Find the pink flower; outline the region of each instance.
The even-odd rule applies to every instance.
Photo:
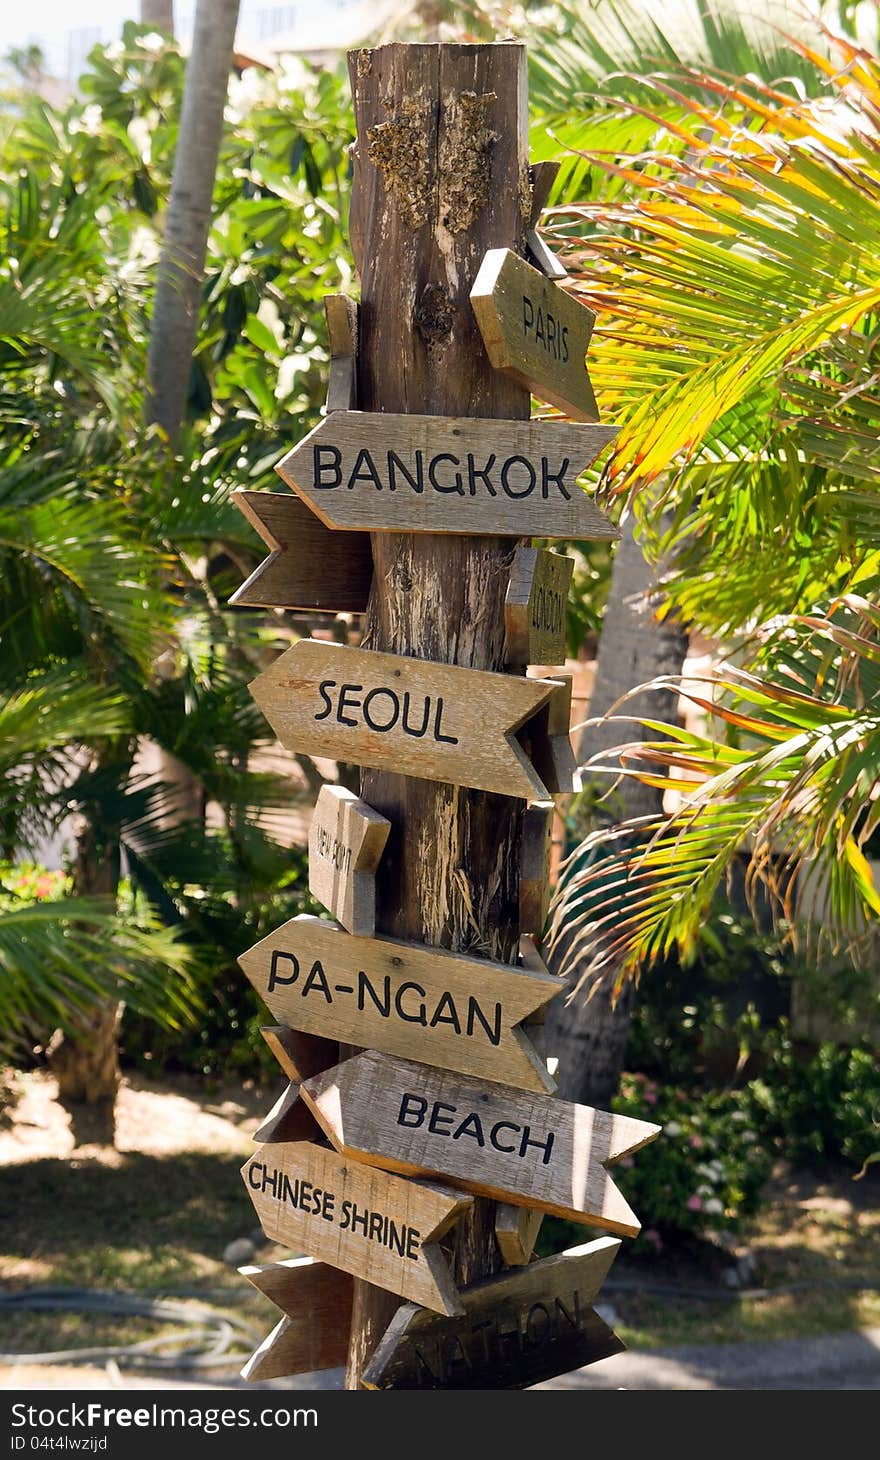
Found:
[[[643,1097],[646,1104],[653,1105],[657,1103],[657,1094],[655,1090],[646,1089],[644,1092]]]
[[[703,1148],[704,1144],[703,1138],[694,1132],[689,1138],[689,1144],[693,1149],[698,1150]]]
[[[699,1195],[694,1194],[686,1201],[686,1206],[689,1211],[697,1212],[702,1209],[702,1199]]]
[[[650,1229],[642,1233],[645,1240],[651,1243],[657,1252],[663,1251],[663,1242],[658,1232],[654,1229]]]

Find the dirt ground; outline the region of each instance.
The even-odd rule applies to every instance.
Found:
[[[0,1117],[0,1388],[101,1387],[235,1382],[244,1359],[278,1320],[279,1312],[238,1275],[237,1264],[224,1258],[229,1243],[247,1238],[253,1254],[241,1261],[269,1262],[294,1255],[262,1238],[239,1173],[254,1131],[283,1088],[283,1078],[269,1089],[238,1085],[207,1092],[193,1080],[127,1079],[118,1097],[116,1149],[94,1144],[57,1101],[54,1080],[43,1072],[10,1075],[11,1097]],[[854,1183],[851,1170],[820,1178],[777,1165],[761,1211],[745,1239],[755,1265],[751,1287],[731,1293],[717,1257],[679,1252],[637,1261],[623,1250],[602,1293],[609,1319],[632,1350],[801,1338],[880,1326],[880,1172]],[[80,1289],[197,1301],[210,1307],[208,1346],[226,1317],[239,1324],[215,1365],[195,1370],[174,1358],[193,1343],[187,1329],[151,1317],[70,1311],[9,1310],[9,1294],[34,1287]],[[146,1340],[158,1340],[170,1369],[160,1374],[134,1362],[125,1350]],[[29,1363],[25,1355],[78,1352],[86,1348],[105,1350],[91,1365]]]

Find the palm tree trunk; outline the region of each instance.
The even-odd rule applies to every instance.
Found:
[[[47,1047],[47,1062],[58,1083],[58,1099],[70,1112],[76,1145],[87,1143],[113,1144],[115,1132],[115,1103],[120,1080],[118,1053],[118,1034],[123,1005],[115,1001],[96,1004],[86,1015],[75,1021],[69,1033],[55,1032]],[[102,827],[100,839],[94,821],[84,815],[77,830],[76,854],[72,872],[74,890],[77,896],[116,896],[119,878],[119,828]]]
[[[148,359],[150,418],[162,427],[172,445],[177,439],[186,409],[216,171],[240,0],[198,0],[191,56],[187,68],[183,106],[153,312]]]
[[[656,620],[652,610],[657,569],[646,560],[638,544],[631,516],[615,554],[608,604],[602,626],[594,686],[589,708],[590,719],[607,713],[624,694],[656,677],[680,675],[687,650],[687,635],[675,619]],[[569,1006],[553,1000],[548,1009],[548,1048],[559,1058],[559,1093],[562,1098],[605,1108],[616,1091],[622,1069],[636,986],[628,982],[616,1002],[612,1001],[610,983],[604,983],[588,1001],[583,990]],[[654,788],[627,779],[613,792],[610,822],[659,813],[663,798]],[[578,747],[580,764],[600,752],[607,764],[615,747],[638,738],[639,725],[614,723],[585,727]],[[636,718],[640,715],[675,724],[679,700],[674,690],[634,696],[619,712]],[[605,777],[598,789],[608,791]]]
[[[174,5],[173,0],[140,0],[140,23],[151,27],[162,34],[174,37]]]

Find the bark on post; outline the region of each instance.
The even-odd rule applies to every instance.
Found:
[[[362,410],[527,419],[531,403],[527,391],[493,371],[483,349],[468,296],[485,250],[507,246],[522,252],[530,208],[527,142],[527,84],[525,47],[506,43],[491,45],[394,44],[349,55],[357,127],[351,233],[362,286],[359,356],[359,402]],[[513,800],[368,770],[362,775],[362,795],[393,823],[379,885],[378,928],[386,933],[452,949],[472,949],[489,957],[514,958],[518,935],[517,889],[522,806]],[[514,540],[373,534],[375,578],[364,643],[375,649],[489,670],[503,670],[504,600]],[[356,1389],[364,1364],[401,1300],[359,1281],[356,1287],[347,1385]],[[453,1233],[455,1272],[460,1283],[470,1283],[500,1266],[493,1228],[494,1204],[478,1200],[472,1218]]]

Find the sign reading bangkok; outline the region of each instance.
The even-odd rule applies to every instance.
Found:
[[[578,485],[578,478],[618,433],[618,428],[593,424],[408,415],[377,412],[338,411],[329,415],[275,467],[281,477],[331,529],[557,537],[580,539],[617,539],[619,532]]]

